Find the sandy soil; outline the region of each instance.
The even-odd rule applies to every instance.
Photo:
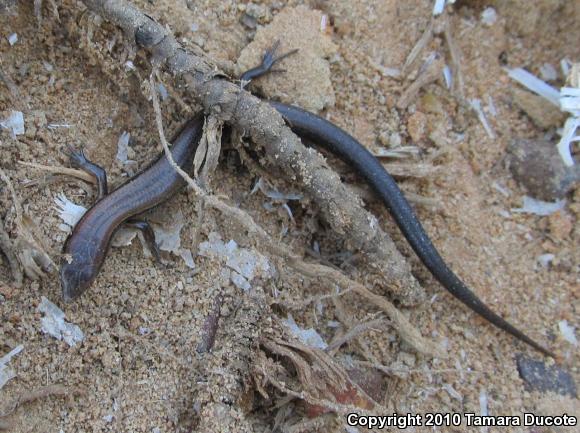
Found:
[[[417,69],[404,79],[389,77],[384,68],[400,68],[431,19],[432,1],[363,0],[355,2],[331,0],[304,2],[258,2],[265,13],[257,23],[267,25],[281,8],[304,4],[329,16],[336,53],[329,65],[335,104],[324,113],[375,152],[393,143],[419,146],[420,156],[405,160],[407,174],[420,164],[435,166],[426,177],[402,176],[402,190],[434,199],[436,206],[415,206],[441,255],[493,309],[561,354],[561,366],[580,380],[578,349],[562,338],[557,323],[564,320],[577,329],[580,325],[578,271],[580,193],[570,193],[566,208],[550,218],[509,212],[521,206],[524,190],[513,181],[503,161],[508,144],[516,137],[532,138],[546,135],[512,102],[512,83],[502,67],[524,67],[536,74],[545,62],[558,67],[561,58],[579,60],[580,27],[572,3],[549,10],[549,22],[510,22],[529,19],[526,14],[501,14],[503,2],[498,1],[498,21],[488,26],[479,19],[486,2],[461,1],[449,15],[452,34],[460,52],[465,98],[480,98],[495,136],[491,139],[471,110],[439,80],[425,87],[405,110],[395,106]],[[25,349],[10,362],[17,374],[0,392],[0,410],[5,414],[21,393],[57,383],[82,390],[80,396],[42,398],[17,409],[8,419],[16,432],[93,431],[160,432],[210,430],[269,431],[279,422],[283,431],[344,431],[344,426],[330,415],[309,421],[301,404],[280,404],[283,395],[269,386],[270,401],[259,394],[250,378],[259,338],[280,332],[280,322],[289,312],[303,329],[313,327],[328,341],[352,325],[377,317],[376,309],[355,299],[339,302],[328,299],[292,309],[306,298],[331,293],[334,288],[309,281],[270,258],[276,269],[275,278],[254,281],[251,293],[243,293],[227,280],[219,261],[197,255],[193,271],[172,255],[163,256],[176,264],[170,269],[155,267],[136,241],[131,246],[112,250],[93,288],[76,303],[62,304],[57,274],[15,287],[5,259],[0,267],[0,355],[22,343]],[[53,199],[61,192],[87,206],[95,199],[91,188],[74,179],[45,177],[42,172],[16,164],[20,161],[65,166],[64,145],[83,146],[92,159],[106,168],[113,185],[131,174],[115,159],[119,134],[129,130],[136,163],[143,168],[159,151],[152,110],[142,91],[148,72],[144,55],[137,55],[135,73],[125,74],[123,36],[106,23],[99,27],[78,1],[58,2],[58,19],[50,3],[43,6],[40,26],[29,2],[16,6],[17,15],[0,15],[0,69],[17,85],[17,96],[0,83],[0,119],[14,109],[25,113],[26,134],[13,139],[3,130],[0,136],[0,165],[12,181],[25,212],[37,227],[51,257],[57,262],[67,233],[62,232]],[[385,210],[368,195],[367,204],[411,263],[430,300],[404,312],[423,335],[445,345],[449,357],[429,360],[412,352],[389,327],[368,331],[333,354],[339,360],[372,360],[393,370],[380,379],[385,413],[480,412],[483,398],[490,415],[514,415],[530,412],[558,415],[565,411],[580,413],[579,401],[526,390],[516,368],[516,355],[521,352],[540,360],[541,356],[479,319],[443,290],[419,263]],[[214,193],[227,197],[251,214],[266,230],[297,252],[311,250],[314,240],[320,244],[322,256],[355,278],[363,278],[344,258],[344,246],[319,218],[311,202],[291,203],[295,221],[289,221],[283,209],[264,210],[265,196],[248,194],[256,179],[227,148],[212,181]],[[136,4],[168,25],[189,47],[197,43],[211,58],[234,63],[255,32],[240,22],[246,3],[211,0],[184,2],[167,0]],[[83,343],[73,348],[41,332],[38,306],[43,295],[57,304],[86,335]],[[182,244],[190,247],[198,219],[195,196],[185,191],[154,212],[153,218],[168,223],[178,211],[191,223],[182,230]],[[208,210],[199,231],[203,242],[212,231],[255,252],[260,248],[236,224]],[[213,310],[217,294],[223,298],[214,352],[196,353],[205,318]],[[15,212],[9,191],[2,182],[0,189],[1,216],[8,232],[16,237]],[[167,129],[172,131],[190,114],[172,97],[165,104]],[[449,60],[448,45],[439,33],[426,48]],[[556,256],[548,268],[539,265],[537,257],[550,252]],[[335,165],[348,183],[357,181],[344,165]],[[298,191],[300,186],[289,181],[276,183],[284,191]],[[510,29],[532,26],[536,31],[511,33]],[[19,41],[12,47],[6,37],[16,31]],[[501,428],[504,432],[542,431],[523,428]],[[463,426],[445,431],[484,431]],[[341,322],[338,328],[326,326],[329,321]],[[71,127],[47,128],[51,124],[67,124]],[[498,114],[489,111],[490,99]],[[41,181],[28,188],[27,180]]]

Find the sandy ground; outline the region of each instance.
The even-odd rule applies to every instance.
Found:
[[[421,154],[403,161],[407,174],[422,163],[434,168],[425,177],[402,176],[401,189],[433,199],[436,205],[415,207],[434,243],[455,271],[497,312],[561,354],[561,365],[579,382],[578,349],[561,337],[558,322],[580,327],[578,225],[580,194],[571,192],[566,208],[550,218],[510,212],[521,205],[525,191],[513,181],[503,162],[507,145],[516,137],[543,137],[548,131],[539,129],[513,101],[510,82],[503,68],[521,66],[536,74],[545,62],[558,68],[561,58],[579,60],[580,16],[571,3],[548,11],[549,19],[536,22],[527,13],[501,15],[489,26],[479,19],[486,2],[461,2],[449,16],[452,34],[461,54],[465,98],[481,99],[495,137],[490,137],[471,110],[439,80],[425,87],[405,110],[395,104],[414,76],[396,80],[384,68],[400,68],[431,19],[431,1],[362,0],[355,2],[334,0],[305,2],[259,2],[265,13],[257,22],[265,25],[283,8],[303,4],[330,16],[330,36],[337,50],[329,65],[335,102],[324,114],[375,151],[396,143],[418,145]],[[344,426],[330,415],[309,421],[301,404],[287,404],[285,413],[273,407],[284,395],[268,387],[271,400],[264,400],[249,379],[258,337],[278,328],[289,312],[302,328],[315,328],[328,342],[344,327],[377,317],[377,310],[354,299],[338,303],[328,299],[292,309],[305,298],[331,293],[334,288],[314,283],[279,265],[274,278],[255,281],[250,295],[230,284],[219,261],[197,255],[193,271],[172,255],[163,256],[176,263],[170,270],[154,266],[137,241],[130,246],[112,250],[93,288],[76,303],[62,304],[57,274],[15,287],[5,259],[0,267],[0,355],[23,343],[25,349],[10,362],[17,374],[0,392],[0,408],[5,414],[22,393],[58,383],[83,391],[72,397],[48,397],[23,405],[9,419],[15,432],[101,431],[170,432],[202,429],[270,431],[279,422],[283,431],[344,431]],[[65,166],[64,145],[84,146],[90,158],[107,168],[111,184],[119,184],[130,171],[115,159],[119,134],[129,130],[137,167],[144,167],[159,151],[151,106],[140,91],[147,73],[144,55],[136,57],[137,72],[124,74],[121,35],[105,23],[100,30],[78,2],[67,1],[58,5],[58,20],[51,5],[44,5],[40,26],[29,3],[16,6],[17,15],[0,15],[0,69],[15,82],[18,96],[0,83],[0,119],[13,109],[25,113],[26,133],[13,139],[2,130],[0,165],[12,181],[24,211],[37,227],[51,257],[57,262],[66,234],[60,230],[54,199],[61,191],[77,203],[89,205],[95,197],[90,188],[76,180],[44,177],[42,172],[16,164],[20,161]],[[564,412],[580,414],[578,400],[526,390],[515,366],[518,352],[541,360],[541,356],[484,322],[445,292],[419,263],[384,209],[371,198],[367,203],[411,263],[429,298],[424,304],[403,310],[423,335],[445,345],[448,358],[431,359],[412,353],[389,327],[368,331],[335,353],[336,359],[372,360],[393,370],[380,379],[385,413],[481,413],[483,406],[492,415],[516,415],[526,412],[559,415]],[[264,210],[264,195],[247,196],[256,179],[227,149],[212,181],[214,193],[227,197],[251,214],[263,227],[297,252],[311,250],[314,240],[321,245],[321,256],[357,278],[357,270],[344,263],[344,246],[318,217],[311,202],[291,203],[295,221],[289,221],[284,209]],[[188,44],[197,44],[213,58],[234,63],[254,32],[240,21],[247,6],[238,2],[209,0],[178,2],[166,0],[138,5],[165,22]],[[83,342],[73,348],[41,332],[38,308],[42,295],[55,302],[86,335]],[[154,212],[153,218],[168,224],[179,211],[188,223],[182,232],[182,245],[191,246],[198,220],[195,195],[184,192]],[[202,242],[212,231],[255,252],[260,248],[235,224],[215,212],[206,212],[200,230]],[[205,318],[214,306],[218,292],[223,300],[215,350],[207,355],[196,352]],[[4,183],[0,188],[1,215],[7,231],[15,238],[15,209]],[[168,130],[174,131],[188,113],[172,98],[164,105]],[[448,45],[439,33],[426,47],[449,61]],[[537,257],[548,252],[556,256],[549,268],[539,265]],[[358,181],[344,165],[335,165],[348,183]],[[501,428],[506,432],[539,432],[539,427]],[[286,192],[300,189],[288,180],[276,185]],[[464,425],[444,431],[485,431]],[[95,32],[93,46],[85,41],[87,29]],[[16,31],[19,41],[12,47],[6,37]],[[203,410],[215,396],[211,414]],[[71,127],[47,128],[51,124],[67,124]],[[498,114],[490,113],[490,100]],[[40,181],[27,188],[27,180]],[[326,325],[337,320],[339,328]]]

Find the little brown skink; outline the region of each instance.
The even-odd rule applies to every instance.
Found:
[[[60,277],[64,299],[68,301],[77,297],[89,287],[96,277],[104,261],[113,235],[122,223],[135,216],[158,205],[171,197],[185,185],[185,181],[171,166],[163,153],[149,167],[109,194],[102,197],[87,211],[75,226],[64,247],[64,257],[61,264]],[[177,164],[185,170],[190,169],[203,129],[203,113],[196,116],[185,124],[174,140],[171,149],[173,157]]]

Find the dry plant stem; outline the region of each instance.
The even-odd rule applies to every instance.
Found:
[[[271,385],[286,394],[304,401],[311,405],[323,407],[340,414],[345,414],[353,412],[370,414],[370,410],[350,404],[343,404],[336,402],[332,390],[345,390],[348,385],[356,390],[358,395],[362,396],[376,410],[380,410],[380,406],[375,402],[357,385],[349,379],[346,371],[323,353],[318,354],[316,349],[296,346],[279,340],[271,341],[264,340],[262,344],[267,350],[279,356],[287,357],[294,366],[298,379],[303,390],[299,392],[288,387],[286,383],[279,380],[276,374],[267,370],[263,365],[257,364],[256,369]],[[300,355],[297,350],[304,353],[306,357]]]
[[[419,55],[429,43],[433,37],[433,20],[431,20],[422,35],[409,54],[402,69],[401,74],[404,78],[408,74],[410,69],[417,59]]]
[[[192,248],[191,246],[192,253],[194,257],[198,255],[199,249],[199,245],[201,241],[201,230],[205,216],[205,197],[200,197],[196,205],[197,220],[195,226],[191,228]]]
[[[24,392],[20,395],[12,405],[12,409],[1,415],[0,416],[0,429],[8,430],[12,428],[12,422],[1,419],[10,416],[22,405],[41,399],[52,397],[59,397],[76,395],[80,395],[84,394],[84,391],[78,388],[59,385],[48,385],[32,391]]]
[[[428,370],[420,369],[400,369],[390,367],[376,363],[365,361],[353,360],[354,364],[369,368],[373,368],[378,370],[390,376],[400,374],[422,374],[427,375],[447,373],[462,374],[461,370],[453,369],[433,369],[429,368]],[[472,370],[470,373],[474,373]]]
[[[18,88],[14,82],[8,75],[4,73],[1,67],[0,66],[0,82],[3,82],[6,87],[7,87],[9,91],[8,95],[10,98],[11,102],[16,102],[18,97],[19,97],[19,92]],[[1,66],[1,62],[0,65]]]
[[[420,90],[424,87],[438,80],[441,76],[444,65],[444,62],[441,58],[432,62],[428,67],[402,94],[396,104],[397,108],[402,109],[406,109],[409,105],[415,101]]]
[[[344,290],[338,293],[329,293],[331,294],[312,296],[307,298],[300,301],[292,302],[291,303],[286,301],[282,302],[278,302],[286,308],[292,310],[303,310],[311,304],[315,302],[320,302],[328,299],[332,299],[344,296],[351,291],[349,290]]]
[[[28,216],[24,214],[21,203],[10,179],[0,167],[0,178],[6,185],[12,197],[14,207],[16,216],[17,237],[14,243],[15,247],[13,250],[26,275],[33,279],[41,278],[44,274],[43,270],[38,266],[37,262],[40,261],[45,268],[51,267],[56,269],[56,265],[48,253],[49,249],[41,234],[36,226]]]
[[[285,263],[296,270],[312,278],[319,278],[327,283],[331,281],[345,289],[355,292],[370,301],[385,312],[391,319],[395,328],[403,339],[417,351],[426,355],[443,357],[444,353],[437,345],[423,338],[419,332],[395,306],[383,297],[372,293],[361,284],[350,279],[338,271],[322,265],[307,263],[287,250],[281,243],[275,242],[265,230],[253,221],[251,216],[241,209],[228,205],[213,195],[207,195],[199,185],[183,170],[176,164],[173,158],[163,129],[162,116],[158,98],[155,88],[155,83],[153,73],[150,78],[150,87],[158,132],[166,156],[171,166],[180,174],[199,197],[204,199],[205,205],[215,209],[235,220],[260,239],[269,252],[285,259]]]
[[[334,306],[334,313],[338,320],[344,325],[347,330],[353,328],[351,327],[356,326],[353,319],[353,314],[349,311],[347,314],[346,308],[342,300],[338,298],[334,298],[332,301]],[[369,347],[366,340],[361,338],[355,337],[353,344],[358,345],[358,353],[363,357],[368,360],[372,362],[378,363],[379,361],[375,356],[373,352]]]
[[[445,14],[444,28],[443,32],[449,51],[454,74],[455,78],[454,88],[458,93],[460,97],[464,97],[464,84],[462,71],[461,66],[461,56],[460,51],[456,43],[451,31],[451,27],[449,17]]]
[[[89,183],[95,184],[96,182],[95,178],[87,173],[80,170],[65,167],[57,166],[48,166],[35,163],[26,162],[22,161],[17,161],[21,165],[37,169],[48,172],[48,173],[75,177]]]
[[[41,11],[42,7],[42,0],[34,0],[33,5],[34,3],[34,13],[37,19],[37,23],[40,25],[42,21],[42,15]]]
[[[433,357],[445,357],[446,355],[440,347],[432,342],[424,338],[402,313],[391,303],[383,297],[375,294],[359,283],[350,279],[341,273],[333,269],[320,265],[305,262],[297,260],[288,264],[303,274],[313,277],[319,278],[323,281],[330,281],[361,296],[385,312],[392,321],[392,325],[397,331],[403,340],[406,342],[418,352]]]
[[[198,353],[205,353],[210,351],[214,345],[219,323],[221,308],[223,301],[223,297],[220,292],[215,298],[213,307],[206,318],[202,327],[201,340],[196,349]]]
[[[12,197],[14,207],[16,215],[16,219],[18,226],[22,225],[23,218],[23,214],[22,207],[12,183],[10,179],[6,174],[2,168],[0,168],[0,178],[6,185]]]
[[[380,228],[376,219],[362,207],[360,200],[343,185],[337,174],[329,168],[323,157],[315,150],[306,148],[285,124],[281,116],[271,107],[233,83],[220,78],[219,72],[205,59],[184,50],[168,30],[123,0],[82,0],[87,7],[105,19],[121,27],[131,42],[148,50],[153,64],[164,67],[170,73],[183,80],[191,93],[203,106],[208,113],[249,135],[254,143],[265,150],[267,163],[271,170],[277,170],[284,174],[288,180],[300,182],[335,231],[345,236],[351,249],[361,249],[376,281],[383,287],[387,287],[406,304],[417,304],[425,298],[425,293],[413,276],[409,266],[392,241]]]
[[[432,179],[436,177],[442,170],[438,167],[428,164],[424,164],[420,163],[416,164],[387,163],[382,164],[393,177],[418,178],[427,178]]]
[[[325,350],[328,353],[332,353],[341,346],[356,337],[368,330],[384,327],[385,323],[385,319],[379,318],[366,322],[360,323],[356,325],[349,329],[346,333],[335,340],[331,342]]]
[[[8,261],[14,281],[14,286],[18,288],[22,287],[23,275],[20,264],[17,259],[16,255],[14,251],[14,245],[4,227],[4,221],[0,218],[0,251],[2,251],[6,257]]]

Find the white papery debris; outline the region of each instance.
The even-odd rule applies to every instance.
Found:
[[[72,125],[67,123],[49,123],[47,126],[48,129],[53,130],[62,128],[67,129],[68,129],[72,127]]]
[[[566,199],[559,200],[555,202],[547,202],[533,198],[528,196],[524,196],[523,201],[523,208],[512,208],[511,211],[515,213],[530,213],[541,216],[547,216],[555,212],[564,208],[566,203]]]
[[[481,105],[481,101],[478,99],[470,99],[469,102],[472,108],[476,113],[486,132],[491,139],[495,139],[495,134],[488,122],[484,112]]]
[[[240,289],[246,291],[250,291],[251,287],[250,283],[244,277],[238,273],[234,271],[232,271],[230,277],[231,280],[234,285]]]
[[[317,332],[317,331],[311,328],[307,329],[300,328],[296,323],[292,315],[289,314],[286,320],[282,321],[288,328],[291,333],[299,340],[304,344],[310,347],[316,348],[321,350],[325,350],[328,346],[324,340]]]
[[[126,164],[133,161],[128,160],[129,145],[130,139],[130,132],[123,131],[118,140],[117,145],[117,153],[116,157],[121,163]]]
[[[179,256],[183,259],[187,267],[191,268],[189,269],[194,269],[195,265],[192,253],[190,249],[185,248],[181,248],[179,252]]]
[[[569,325],[567,321],[563,320],[558,323],[560,332],[565,340],[572,344],[572,345],[576,346],[578,345],[578,341],[575,335],[575,328]]]
[[[401,76],[401,71],[399,68],[389,67],[381,67],[380,70],[381,74],[386,77],[397,78]]]
[[[0,127],[11,130],[13,136],[21,135],[25,133],[23,112],[12,110],[9,116],[5,119],[0,122]]]
[[[580,133],[576,134],[580,128],[580,63],[572,65],[568,79],[572,87],[562,87],[560,93],[560,105],[562,110],[572,115],[566,120],[562,134],[561,140],[558,144],[558,150],[565,164],[569,166],[575,165],[571,153],[571,146],[573,142],[580,141]]]
[[[41,331],[50,335],[59,340],[64,340],[68,345],[72,347],[84,340],[84,334],[81,329],[77,325],[65,322],[65,313],[57,306],[43,296],[38,309],[46,315],[41,320]]]
[[[267,182],[264,178],[260,178],[256,183],[250,193],[251,195],[255,193],[259,190],[266,196],[272,200],[272,202],[267,202],[262,205],[267,210],[271,212],[275,210],[275,204],[281,205],[285,209],[291,220],[293,220],[292,212],[290,208],[287,204],[287,201],[292,200],[299,200],[303,198],[303,194],[293,193],[283,193],[272,187],[268,186]],[[287,226],[282,231],[282,235],[286,235]]]
[[[327,323],[327,327],[335,329],[338,328],[342,326],[340,322],[336,321],[332,321],[330,319]]]
[[[494,181],[491,184],[492,187],[506,197],[509,197],[511,193],[510,190],[505,187]]]
[[[259,178],[252,190],[249,194],[253,194],[259,190],[266,196],[271,199],[275,201],[281,202],[285,202],[289,200],[301,200],[303,197],[303,195],[298,193],[283,193],[279,191],[272,187],[268,186],[267,181],[263,178]]]
[[[560,66],[561,68],[562,74],[564,77],[568,77],[570,70],[572,66],[572,62],[567,58],[563,58],[560,62]]]
[[[60,224],[59,227],[62,231],[69,233],[72,229],[82,217],[87,210],[85,207],[75,204],[68,199],[63,193],[59,193],[55,198],[54,201],[56,205],[55,209],[58,211],[60,219],[63,220],[64,224]]]
[[[494,24],[497,20],[497,14],[496,10],[492,7],[487,7],[481,14],[481,20],[484,25],[490,26]]]
[[[169,96],[167,88],[161,83],[158,83],[157,88],[162,101],[165,101],[168,97]]]
[[[494,117],[498,116],[498,112],[493,99],[491,95],[488,95],[488,105],[487,103],[489,113]]]
[[[539,262],[542,266],[547,268],[554,259],[555,257],[555,255],[550,253],[546,253],[539,256],[537,258],[538,264]]]
[[[5,384],[10,380],[16,376],[15,371],[8,364],[12,358],[18,354],[22,351],[24,346],[22,344],[17,346],[13,349],[7,354],[0,358],[0,389],[2,389]]]
[[[321,33],[325,33],[327,31],[328,23],[328,15],[324,14],[321,16],[320,25],[320,31]]]
[[[570,147],[572,142],[580,140],[580,136],[576,135],[576,131],[580,128],[580,118],[571,117],[566,120],[562,134],[561,140],[559,142],[557,147],[560,154],[564,162],[568,166],[574,166],[574,160],[572,156]]]
[[[8,41],[11,46],[15,45],[16,44],[18,40],[18,36],[17,33],[11,33],[7,38]]]
[[[538,78],[524,69],[522,68],[515,68],[508,71],[509,77],[515,80],[531,91],[543,97],[556,106],[560,107],[559,101],[560,95],[559,91]]]
[[[463,401],[463,396],[449,384],[443,384],[443,389],[452,397],[458,400],[459,401]]]
[[[234,240],[224,243],[219,234],[215,232],[211,232],[208,236],[208,241],[202,242],[199,246],[199,254],[205,257],[217,259],[221,261],[229,268],[235,271],[231,276],[232,282],[238,287],[247,290],[251,287],[250,282],[258,276],[265,278],[271,278],[273,275],[273,270],[267,258],[252,250],[244,248],[239,248],[237,244]]]
[[[446,64],[443,68],[442,72],[443,74],[447,89],[451,89],[451,87],[453,83],[452,78],[453,80],[451,68]]]
[[[433,10],[433,16],[435,16],[440,15],[443,11],[446,5],[455,3],[455,0],[435,0],[435,2]]]
[[[562,87],[560,93],[561,94],[560,103],[561,109],[570,113],[575,117],[580,117],[580,88],[566,87]]]
[[[487,416],[489,415],[488,406],[488,397],[485,389],[481,389],[479,394],[480,414],[482,416]]]
[[[171,225],[167,226],[162,226],[158,224],[152,224],[152,227],[155,234],[155,238],[160,250],[170,252],[182,258],[187,266],[192,269],[196,267],[195,266],[191,250],[181,247],[181,238],[180,233],[186,222],[182,212],[178,211],[174,216],[173,214]],[[145,250],[147,255],[148,250]]]

